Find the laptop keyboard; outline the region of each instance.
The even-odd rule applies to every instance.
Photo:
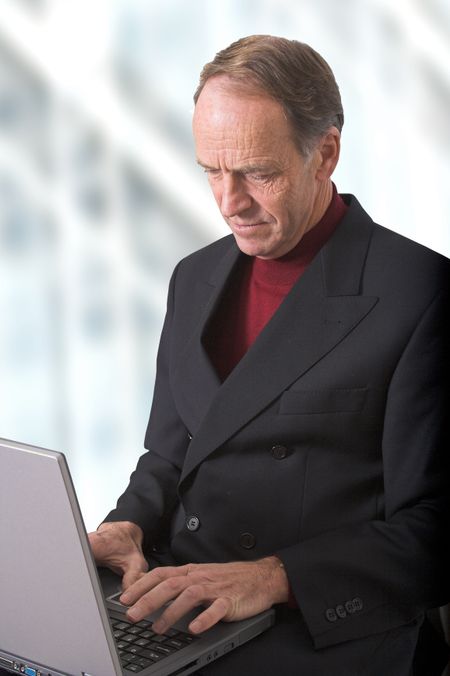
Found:
[[[193,635],[174,629],[170,629],[164,634],[157,634],[151,630],[151,622],[144,620],[135,624],[122,620],[112,619],[113,634],[116,642],[122,667],[131,672],[138,673],[149,666],[182,649],[197,639]]]

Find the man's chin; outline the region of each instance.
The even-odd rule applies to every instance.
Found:
[[[249,256],[264,259],[273,259],[283,255],[278,253],[278,248],[277,244],[264,241],[260,239],[248,237],[242,237],[233,231],[233,234],[237,245],[241,252]]]
[[[234,233],[235,240],[238,247],[240,251],[248,256],[255,257],[265,257],[266,247],[256,242],[252,242],[247,239],[242,238],[238,236]]]

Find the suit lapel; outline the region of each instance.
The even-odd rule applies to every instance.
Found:
[[[186,344],[185,349],[177,356],[178,362],[174,370],[173,380],[178,384],[175,391],[177,406],[191,433],[195,436],[211,404],[221,387],[221,382],[213,365],[204,347],[202,339],[206,331],[209,321],[214,314],[229,279],[240,257],[240,252],[230,236],[231,246],[219,263],[210,279],[199,281],[197,287],[193,292],[196,301],[202,308],[199,319],[190,338]]]
[[[201,344],[201,336],[219,300],[225,283],[238,257],[237,253],[227,255],[216,273],[216,286],[212,292],[198,329],[190,341],[183,359],[182,378],[190,378],[186,382],[202,384],[202,392],[191,393],[190,415],[195,417],[196,427],[183,468],[181,482],[210,454],[281,395],[283,391],[335,347],[366,315],[376,303],[377,298],[360,295],[362,273],[373,225],[357,202],[350,208],[339,227],[296,284],[255,342],[224,383],[220,385],[216,374]]]

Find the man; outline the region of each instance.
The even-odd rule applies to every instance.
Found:
[[[189,629],[198,634],[220,620],[233,621],[276,606],[277,624],[268,632],[207,668],[202,674],[361,675],[441,674],[447,654],[425,619],[425,610],[448,602],[444,581],[448,531],[445,411],[449,361],[445,353],[449,266],[447,259],[373,223],[353,196],[339,196],[330,179],[338,161],[343,114],[339,92],[329,65],[308,45],[269,36],[253,36],[233,43],[204,68],[196,94],[193,127],[198,163],[203,167],[220,210],[233,234],[180,261],[172,277],[159,352],[154,398],[142,457],[115,509],[90,538],[96,560],[123,575],[123,601],[133,622],[172,600],[154,629],[162,632],[195,605],[205,607]]]

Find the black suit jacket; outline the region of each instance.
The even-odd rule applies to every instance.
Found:
[[[284,563],[299,610],[280,608],[278,625],[269,634],[217,663],[217,673],[253,674],[284,652],[284,662],[265,674],[388,674],[388,663],[396,676],[408,675],[426,608],[447,603],[448,597],[444,582],[448,533],[447,411],[448,393],[448,298],[449,260],[374,223],[353,196],[344,196],[350,207],[342,221],[227,380],[221,384],[205,350],[203,338],[241,254],[231,235],[184,259],[175,270],[170,286],[167,313],[160,345],[154,398],[145,444],[149,451],[141,458],[128,488],[107,520],[131,520],[140,525],[155,550],[170,552],[175,562],[249,560],[276,553]]]

